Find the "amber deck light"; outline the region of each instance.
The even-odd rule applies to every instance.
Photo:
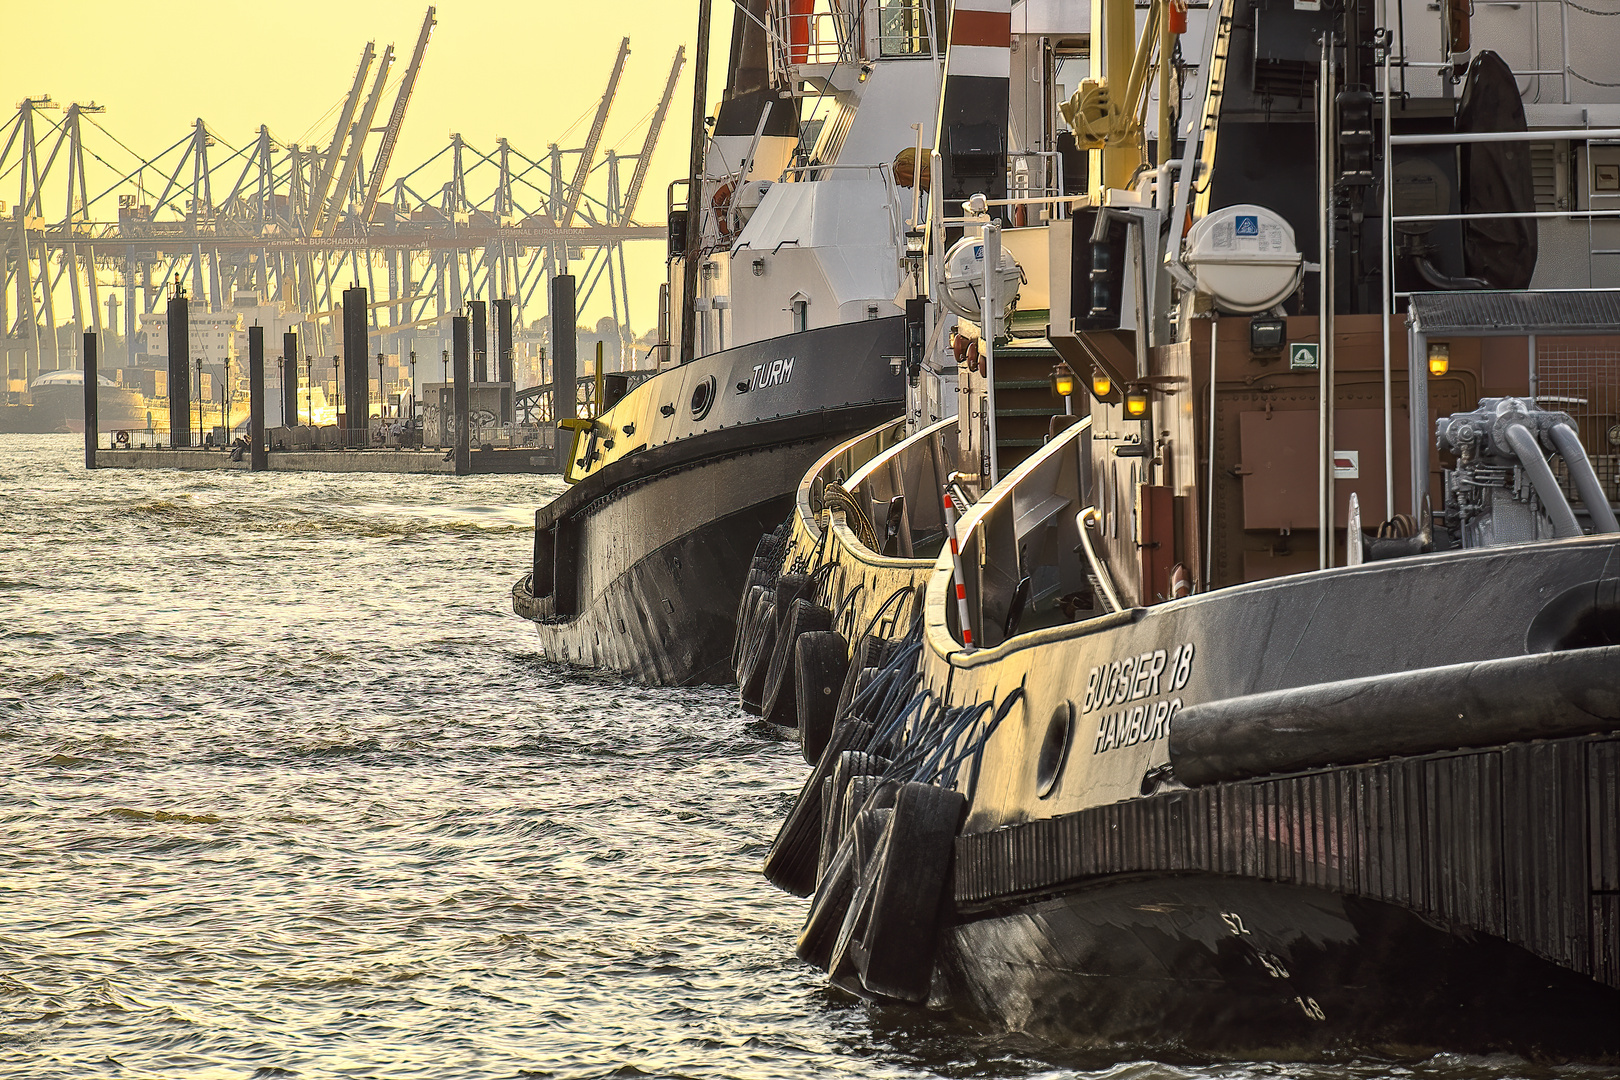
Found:
[[[1091,378],[1092,393],[1099,399],[1106,399],[1112,391],[1112,384],[1110,376],[1101,369],[1095,369]]]
[[[1067,397],[1074,393],[1077,381],[1075,373],[1064,362],[1055,365],[1050,374],[1050,382],[1053,393],[1059,397]]]
[[[1449,369],[1449,343],[1429,343],[1427,355],[1429,373],[1433,378],[1445,375]]]
[[[1148,407],[1149,397],[1147,388],[1138,386],[1127,389],[1124,399],[1126,414],[1132,418],[1140,418],[1146,415]]]

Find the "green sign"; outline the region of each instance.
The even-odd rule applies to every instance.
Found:
[[[1290,370],[1319,370],[1319,361],[1320,343],[1291,343],[1289,347]]]

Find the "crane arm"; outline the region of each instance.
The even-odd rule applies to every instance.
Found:
[[[650,162],[684,62],[684,46],[680,46],[677,50],[660,103],[654,113],[631,179],[620,213],[620,223],[630,221],[650,166]]]
[[[309,215],[306,228],[312,234],[318,226],[320,213],[325,202],[327,192],[336,173],[340,156],[356,111],[375,52],[373,42],[367,42],[353,84],[347,98],[324,162],[320,164],[309,194]]]
[[[359,119],[354,123],[349,149],[339,181],[332,189],[327,207],[317,222],[316,234],[322,234],[335,225],[361,163],[363,148],[379,105],[393,59],[393,45],[385,47],[373,88]]]
[[[578,163],[573,181],[567,193],[564,210],[557,223],[565,227],[570,224],[578,209],[583,197],[585,185],[599,145],[629,50],[629,40],[627,36],[622,41],[607,87],[596,114]]]
[[[369,223],[378,202],[383,181],[390,162],[431,33],[436,23],[435,8],[429,7],[411,60],[397,94],[387,126],[384,132],[366,184],[365,199],[361,214],[361,221]]]

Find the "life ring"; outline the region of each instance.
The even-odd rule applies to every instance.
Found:
[[[762,716],[779,727],[791,727],[797,724],[796,690],[794,665],[796,640],[804,633],[830,630],[832,621],[832,610],[807,599],[796,599],[787,610],[785,624],[779,631],[762,702]],[[778,615],[782,619],[782,610],[779,606]]]
[[[734,192],[734,185],[728,181],[721,184],[715,191],[711,201],[719,232],[722,238],[729,238],[732,232],[730,218],[731,203]]]
[[[835,722],[842,689],[850,664],[848,646],[843,634],[830,630],[805,632],[795,643],[794,674],[798,737],[802,754],[807,763],[813,764],[820,759]]]
[[[926,1002],[930,992],[942,897],[947,886],[956,837],[966,812],[967,798],[956,791],[910,781],[901,786],[896,796],[893,813],[855,892],[828,965],[829,974],[839,984],[867,998],[915,1003]]]
[[[115,433],[114,438],[115,442],[120,446],[127,447],[131,441],[131,437],[128,431],[120,429]]]

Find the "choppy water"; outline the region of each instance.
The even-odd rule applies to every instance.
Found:
[[[794,750],[740,714],[726,690],[654,691],[545,665],[527,625],[509,614],[508,587],[530,556],[533,508],[560,489],[555,480],[85,471],[74,437],[0,436],[0,1076],[36,1078],[123,1077],[1100,1077],[1141,1080],[1193,1077],[1589,1077],[1594,1069],[1553,1070],[1510,1059],[1349,1060],[1323,1065],[1084,1060],[938,1014],[869,1008],[831,991],[791,954],[804,903],[773,891],[756,873],[769,838],[804,775]]]

